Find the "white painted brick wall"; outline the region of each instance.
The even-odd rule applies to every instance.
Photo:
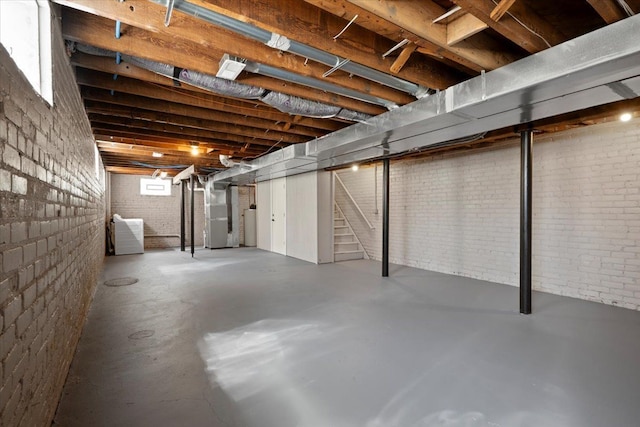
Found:
[[[54,105],[50,106],[37,96],[4,49],[0,45],[0,426],[47,426],[51,423],[97,281],[104,257],[104,172],[97,178],[95,172],[93,138],[60,34],[59,19],[54,18],[53,60],[54,64]]]
[[[111,214],[118,214],[124,218],[142,218],[144,222],[145,244],[145,249],[157,248],[180,247],[180,237],[157,237],[161,235],[180,235],[180,219],[181,191],[179,185],[172,186],[172,196],[153,196],[140,194],[140,178],[150,178],[135,175],[111,174]],[[195,225],[194,231],[195,243],[196,247],[202,247],[204,243],[203,237],[204,225],[204,193],[196,190],[194,203],[195,207],[194,215]],[[190,247],[190,193],[187,189],[185,226],[186,234],[186,244]]]
[[[625,124],[610,123],[534,138],[534,176],[533,281],[534,289],[640,310],[640,125],[637,121]],[[461,154],[442,155],[427,159],[391,162],[390,262],[518,286],[519,256],[519,140],[502,148],[477,150]],[[340,176],[376,229],[371,232],[350,204],[340,186],[336,184],[336,198],[371,258],[380,260],[381,256],[381,213],[376,214],[374,168],[366,167],[357,172],[341,171]],[[377,209],[381,212],[382,167],[378,166]]]

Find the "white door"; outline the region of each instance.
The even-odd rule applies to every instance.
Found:
[[[271,180],[271,205],[272,219],[271,226],[271,251],[285,255],[286,255],[286,177]]]
[[[272,222],[271,197],[271,181],[264,181],[257,184],[256,195],[256,206],[257,210],[256,215],[257,237],[257,248],[264,250],[271,251],[271,226]]]

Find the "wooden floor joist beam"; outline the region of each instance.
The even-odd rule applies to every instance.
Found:
[[[115,109],[117,112],[120,108],[131,109],[139,109],[169,114],[216,121],[224,120],[228,116],[228,123],[237,123],[244,118],[250,127],[281,131],[312,138],[326,134],[328,130],[316,129],[293,125],[287,130],[285,124],[255,117],[244,116],[222,112],[206,108],[165,101],[161,102],[150,98],[122,93],[116,93],[112,95],[107,91],[101,89],[82,87],[82,93],[88,113],[89,107],[94,112],[108,114]]]
[[[513,4],[509,9],[509,13],[497,21],[491,18],[491,14],[496,5],[492,0],[451,0],[463,10],[472,14],[503,36],[515,43],[530,53],[535,53],[564,42],[566,38],[563,34],[521,1]]]
[[[219,67],[219,62],[225,53],[231,54],[263,64],[290,71],[299,75],[320,80],[328,68],[309,61],[306,65],[304,58],[274,50],[263,45],[228,33],[195,19],[180,14],[168,28],[160,22],[160,29],[147,23],[154,22],[152,18],[136,12],[135,19],[128,15],[121,16],[122,22],[130,24],[122,26],[122,35],[118,40],[113,35],[114,22],[121,12],[113,13],[101,10],[111,6],[129,8],[131,1],[136,1],[138,11],[144,6],[154,10],[155,15],[161,9],[163,17],[166,9],[146,0],[130,0],[126,2],[115,2],[83,0],[94,6],[94,12],[100,16],[65,9],[63,16],[63,35],[67,39],[114,51],[215,76]],[[336,94],[327,94],[323,91],[290,83],[284,85],[278,80],[261,78],[263,88],[363,112],[366,105],[377,106]],[[334,73],[327,82],[365,94],[375,96],[402,105],[416,100],[412,96],[345,73]],[[82,1],[65,2],[67,5],[79,7]],[[264,55],[255,54],[262,49],[266,50]]]
[[[181,127],[191,130],[195,130],[203,132],[209,131],[215,134],[227,133],[255,138],[268,141],[281,141],[287,143],[297,143],[306,142],[310,138],[306,138],[284,132],[253,128],[216,121],[206,120],[183,116],[179,116],[137,109],[129,109],[125,108],[120,110],[111,110],[106,114],[91,111],[87,109],[90,121],[96,120],[98,121],[108,119],[115,124],[125,124],[133,120],[152,123],[156,125],[164,125]],[[265,141],[264,145],[270,144]]]
[[[378,71],[388,73],[393,61],[392,57],[383,58],[382,54],[393,46],[387,39],[362,28],[357,20],[341,37],[335,37],[346,25],[342,19],[304,2],[292,2],[288,0],[253,0],[249,2],[242,2],[235,0],[192,0],[193,3],[243,22],[248,22],[262,29],[286,36],[290,39],[352,61]],[[442,90],[458,82],[457,77],[448,67],[432,59],[426,57],[419,61],[415,61],[406,65],[397,73],[399,77],[423,86]]]
[[[451,47],[447,43],[446,25],[438,23],[431,23],[434,19],[442,15],[446,10],[434,2],[429,1],[419,2],[402,2],[401,8],[391,0],[372,1],[368,0],[347,0],[351,3],[385,20],[389,21],[415,35],[436,45],[440,48],[450,51],[485,70],[493,70],[516,60],[520,57],[504,50],[504,46],[481,34],[472,41],[463,41]]]

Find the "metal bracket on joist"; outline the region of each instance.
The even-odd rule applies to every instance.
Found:
[[[165,17],[164,25],[167,27],[169,26],[174,6],[175,0],[168,0],[167,5],[167,9]]]
[[[408,39],[404,39],[400,42],[399,42],[382,55],[382,58],[385,58],[392,53],[410,42]]]
[[[322,77],[325,78],[341,68],[345,65],[350,62],[350,59],[341,59],[343,60],[338,60],[337,64],[329,70],[324,73],[323,73]]]
[[[121,21],[117,20],[116,19],[115,28],[115,37],[116,39],[120,39],[121,35]],[[121,53],[117,51],[116,56],[116,64],[120,64],[121,60]],[[118,79],[118,74],[114,72],[113,79],[114,80]],[[110,90],[111,96],[114,96],[115,92],[114,90]]]

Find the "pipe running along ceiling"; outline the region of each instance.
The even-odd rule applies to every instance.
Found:
[[[268,91],[262,88],[248,85],[206,74],[186,69],[177,69],[173,66],[128,55],[121,55],[121,60],[170,78],[177,76],[177,80],[212,92],[217,94],[246,99],[254,99],[259,100],[281,111],[294,115],[319,118],[338,118],[349,121],[360,122],[370,119],[370,115],[350,110],[273,91]],[[117,53],[109,50],[77,43],[69,42],[69,50],[82,52],[88,54],[113,58],[117,58]],[[263,67],[259,64],[251,63],[251,67]]]
[[[282,35],[259,28],[253,25],[188,2],[184,0],[151,0],[157,3],[169,7],[241,35],[260,42],[275,49],[292,53],[297,55],[346,72],[410,94],[418,98],[428,95],[429,89],[413,83],[370,68],[310,46],[290,39]],[[386,104],[380,104],[390,108],[396,108],[393,103],[386,100]]]

